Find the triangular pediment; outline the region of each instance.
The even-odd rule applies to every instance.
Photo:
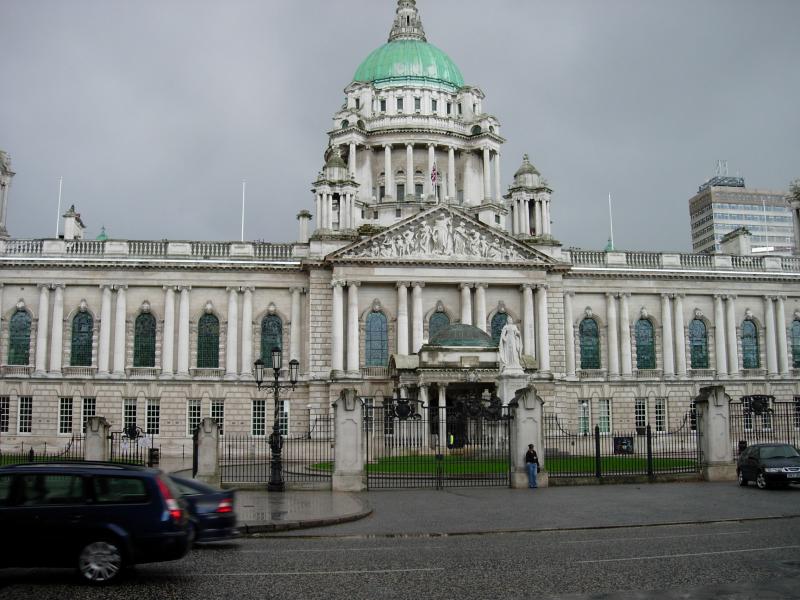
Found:
[[[367,262],[429,262],[460,263],[466,262],[500,264],[552,265],[558,262],[503,232],[488,226],[456,207],[441,205],[429,209],[394,225],[381,232],[331,253],[327,260]]]

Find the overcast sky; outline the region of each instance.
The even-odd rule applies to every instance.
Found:
[[[242,178],[248,181],[245,239],[296,240],[298,210],[314,208],[309,184],[320,169],[332,115],[342,105],[344,89],[362,60],[388,38],[396,0],[0,0],[0,148],[11,154],[14,171],[7,225],[13,237],[51,237],[55,235],[59,175],[64,177],[62,208],[75,204],[93,238],[104,224],[111,238],[239,240]],[[800,0],[779,0],[417,0],[429,41],[450,54],[468,82],[485,90],[484,109],[500,118],[506,142],[502,164],[504,190],[526,151],[553,188],[553,234],[567,246],[602,249],[608,236],[607,194],[613,194],[615,246],[626,249],[689,250],[688,200],[714,171],[717,159],[727,159],[731,175],[741,172],[750,188],[785,190],[800,171]]]

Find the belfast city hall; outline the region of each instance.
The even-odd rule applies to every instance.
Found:
[[[583,438],[614,438],[612,451],[627,452],[638,440],[615,432],[647,433],[652,444],[678,430],[697,430],[694,400],[709,386],[722,386],[733,401],[756,397],[793,410],[786,426],[800,429],[800,258],[743,252],[736,239],[716,254],[567,249],[560,243],[550,207],[559,197],[536,167],[536,154],[502,158],[520,164],[511,181],[501,182],[500,162],[505,138],[483,90],[464,81],[460,70],[446,54],[428,42],[415,0],[399,0],[387,42],[366,57],[345,89],[346,102],[334,113],[320,172],[313,179],[308,208],[297,215],[298,235],[295,243],[84,239],[82,217],[72,206],[64,215],[62,238],[16,239],[6,231],[7,203],[13,200],[11,159],[0,152],[0,316],[0,451],[59,449],[81,433],[88,417],[104,417],[111,432],[135,433],[159,448],[162,458],[190,453],[193,431],[208,417],[218,424],[220,440],[240,440],[255,452],[276,423],[288,446],[291,440],[319,441],[329,450],[302,467],[325,477],[325,459],[333,460],[334,410],[352,396],[358,407],[355,428],[335,430],[358,438],[367,464],[387,455],[456,454],[485,438],[500,439],[500,424],[521,388],[535,390],[546,426],[540,449],[557,459]],[[510,391],[504,381],[501,335],[518,332],[519,350]],[[261,360],[270,386],[274,360],[280,360],[281,397],[255,382],[254,363]],[[479,428],[469,422],[478,414],[488,419]]]

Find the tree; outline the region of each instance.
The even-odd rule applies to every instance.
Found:
[[[800,179],[796,179],[790,183],[789,190],[789,197],[791,201],[800,203]]]

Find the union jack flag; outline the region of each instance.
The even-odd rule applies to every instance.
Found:
[[[436,186],[439,180],[439,173],[437,169],[436,164],[434,164],[432,168],[431,175],[431,181],[434,186]]]

